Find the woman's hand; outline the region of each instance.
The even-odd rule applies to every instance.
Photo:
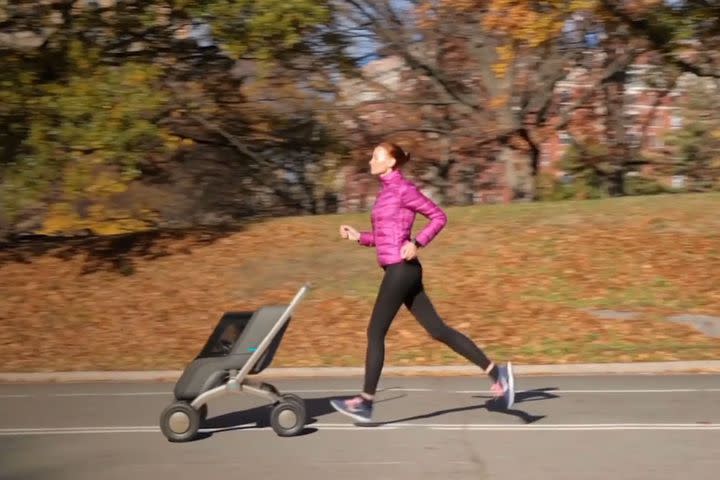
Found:
[[[348,225],[340,225],[340,234],[342,238],[351,240],[356,242],[360,237],[360,233],[354,228]]]
[[[401,255],[404,260],[412,260],[416,258],[418,249],[416,245],[412,242],[406,242],[401,249]]]

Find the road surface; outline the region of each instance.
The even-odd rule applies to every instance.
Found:
[[[312,479],[434,480],[439,479],[650,479],[654,480],[688,478],[695,480],[720,478],[720,375],[687,376],[587,376],[518,378],[517,404],[511,412],[496,411],[488,393],[489,383],[481,378],[383,378],[376,406],[376,427],[358,427],[329,407],[328,398],[356,393],[362,379],[272,380],[281,391],[299,394],[306,400],[311,421],[303,435],[280,439],[266,424],[267,412],[262,401],[246,395],[225,397],[209,404],[209,418],[200,438],[190,443],[169,443],[157,427],[159,414],[171,400],[172,384],[126,383],[0,385],[0,480],[40,479],[167,480],[219,478]]]

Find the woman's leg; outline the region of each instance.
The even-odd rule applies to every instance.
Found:
[[[385,351],[385,337],[394,318],[411,291],[419,284],[419,272],[411,264],[401,263],[387,267],[377,295],[367,330],[367,345],[365,365],[365,376],[362,394],[347,400],[334,399],[330,402],[333,407],[340,412],[360,422],[369,422],[372,414],[372,404],[384,363]]]
[[[511,364],[500,366],[495,365],[474,342],[464,335],[444,323],[437,313],[424,289],[421,276],[418,288],[409,295],[405,302],[407,307],[433,338],[446,344],[453,350],[478,366],[493,379],[494,383],[491,388],[495,396],[504,398],[507,409],[514,404],[514,377]]]
[[[419,322],[433,338],[447,345],[454,351],[478,366],[496,382],[498,378],[498,368],[473,341],[463,334],[444,323],[436,311],[425,290],[421,287],[406,300],[405,304]]]
[[[378,383],[384,363],[385,353],[385,337],[394,318],[408,296],[416,287],[419,281],[418,271],[411,265],[402,263],[389,266],[386,271],[378,293],[367,330],[367,346],[365,368],[365,377],[363,393],[366,398],[371,398],[375,395]]]

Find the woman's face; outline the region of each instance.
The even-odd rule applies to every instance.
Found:
[[[372,175],[383,175],[391,171],[395,164],[395,159],[388,153],[386,149],[381,146],[379,146],[374,149],[372,157],[369,163]]]

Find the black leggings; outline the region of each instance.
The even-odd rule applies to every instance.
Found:
[[[377,297],[367,331],[368,342],[366,360],[364,394],[375,395],[384,361],[385,351],[385,338],[391,324],[403,303],[413,315],[435,340],[441,341],[453,350],[486,371],[491,362],[482,351],[469,338],[445,324],[436,312],[424,289],[422,281],[422,265],[416,260],[391,265],[385,268],[385,273]]]

